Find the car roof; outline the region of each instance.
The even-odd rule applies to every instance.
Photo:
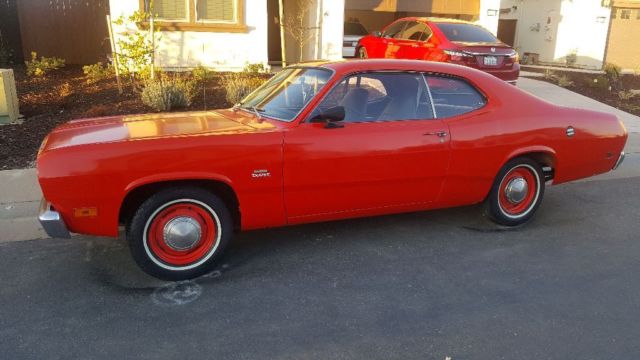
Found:
[[[342,59],[340,60],[320,60],[305,62],[292,66],[319,67],[326,68],[334,71],[340,75],[356,71],[411,71],[428,72],[449,74],[469,78],[484,77],[495,78],[489,75],[484,72],[464,66],[440,62],[436,62],[420,60],[396,59],[368,59],[348,60]]]
[[[477,25],[476,23],[459,19],[448,18],[438,17],[404,17],[395,21],[415,21],[435,23],[455,23],[473,25]]]

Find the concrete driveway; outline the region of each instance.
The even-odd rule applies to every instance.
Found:
[[[79,237],[68,240],[38,240],[0,243],[0,359],[138,358],[142,359],[209,358],[240,359],[454,359],[640,359],[640,306],[640,285],[635,274],[640,273],[639,225],[640,211],[637,117],[623,118],[632,133],[628,149],[635,149],[619,171],[585,181],[548,188],[541,208],[532,222],[515,230],[492,226],[481,216],[479,206],[309,225],[244,233],[236,238],[221,266],[207,277],[180,283],[164,283],[148,277],[135,267],[123,240]],[[522,78],[520,86],[568,105],[575,97],[549,85]],[[34,182],[27,172],[13,173],[14,180]],[[29,202],[29,196],[13,194],[14,198]]]

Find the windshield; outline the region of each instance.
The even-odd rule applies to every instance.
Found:
[[[462,42],[475,42],[494,43],[499,42],[497,38],[485,29],[479,26],[469,24],[455,23],[437,23],[438,28],[441,30],[449,41]]]
[[[294,120],[295,118],[306,105],[324,86],[332,74],[331,70],[318,68],[288,68],[283,70],[246,97],[243,101],[238,104],[239,107],[275,119],[289,122]]]
[[[363,35],[363,36],[368,34],[367,30],[359,23],[344,23],[344,34],[347,35]]]

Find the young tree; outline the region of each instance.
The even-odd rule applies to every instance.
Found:
[[[320,28],[316,27],[312,27],[308,26],[309,22],[308,18],[309,14],[316,4],[316,0],[296,0],[296,10],[290,13],[285,10],[284,19],[284,26],[285,32],[292,37],[299,49],[299,61],[303,61],[303,51],[305,46],[315,38],[315,32]]]

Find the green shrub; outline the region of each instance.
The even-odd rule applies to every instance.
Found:
[[[620,78],[621,74],[621,68],[618,66],[612,63],[606,63],[603,69],[609,79],[614,79],[616,80]]]
[[[215,72],[205,66],[199,65],[191,71],[191,74],[194,80],[198,82],[204,82],[212,78],[214,73]]]
[[[603,69],[607,77],[612,88],[616,90],[622,90],[621,73],[621,68],[613,63],[606,63]]]
[[[577,54],[575,51],[571,51],[573,52],[568,53],[565,58],[566,65],[569,67],[571,67],[575,65],[577,61]]]
[[[83,72],[87,79],[88,84],[94,83],[107,78],[112,77],[114,73],[113,66],[105,65],[101,62],[95,63],[97,64],[83,66]]]
[[[565,75],[559,75],[561,76],[557,76],[555,80],[556,80],[557,85],[561,87],[565,87],[565,88],[573,85],[574,84],[573,81],[570,80],[569,76]]]
[[[149,79],[145,81],[145,85],[141,95],[142,102],[146,105],[157,111],[169,111],[176,108],[184,108],[189,106],[195,94],[196,85],[193,80],[188,80],[175,76],[172,79],[167,76],[159,76],[159,79]]]
[[[243,72],[244,73],[236,73],[226,76],[223,81],[223,86],[226,90],[226,100],[231,104],[236,104],[265,82],[265,77],[257,76],[255,74]]]
[[[636,96],[636,93],[632,91],[619,91],[618,94],[619,99],[625,101],[630,100]]]
[[[248,63],[243,67],[243,71],[241,72],[248,73],[252,73],[265,74],[270,72],[267,66],[266,66],[262,63]]]
[[[65,66],[65,60],[60,58],[54,57],[47,58],[43,56],[38,59],[37,54],[34,50],[31,54],[31,61],[25,61],[26,67],[27,68],[26,73],[29,76],[35,76],[40,77],[45,75],[51,71],[60,69]]]
[[[609,81],[607,77],[604,75],[598,75],[592,80],[588,81],[586,85],[592,88],[609,91],[610,86]]]

